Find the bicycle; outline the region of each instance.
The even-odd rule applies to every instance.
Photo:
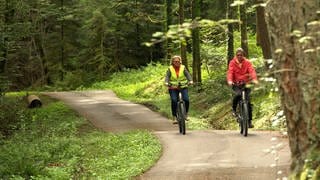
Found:
[[[246,88],[246,84],[243,82],[239,82],[241,83],[236,83],[232,85],[235,86],[239,88],[241,92],[241,98],[237,105],[238,107],[239,112],[237,116],[237,120],[239,124],[240,128],[240,133],[244,135],[245,137],[248,135],[249,121],[249,103],[248,96],[247,96],[245,88]]]
[[[179,129],[179,133],[185,135],[186,133],[186,122],[185,124],[187,117],[186,108],[185,103],[182,97],[182,94],[180,90],[181,86],[188,85],[188,83],[180,83],[179,81],[177,88],[178,86],[179,92],[178,96],[177,109],[176,113],[177,112],[176,116],[178,123]],[[174,86],[170,84],[169,86]]]

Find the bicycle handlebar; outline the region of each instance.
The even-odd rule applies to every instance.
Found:
[[[175,87],[180,88],[182,86],[188,86],[192,84],[193,83],[188,82],[184,83],[179,82],[178,85],[174,85],[170,83],[167,84],[168,87]]]
[[[247,83],[243,81],[238,81],[240,82],[236,82],[232,83],[232,86],[238,87],[242,89],[243,88],[249,88],[253,86],[253,83]]]

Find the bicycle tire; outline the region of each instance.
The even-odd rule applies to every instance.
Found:
[[[180,104],[180,108],[182,113],[181,114],[182,116],[180,124],[181,122],[181,128],[182,132],[181,132],[184,136],[186,133],[186,128],[185,124],[186,116],[186,111],[184,102]]]
[[[238,107],[239,109],[239,123],[238,121],[240,128],[240,134],[243,134],[244,126],[243,125],[243,120],[244,122],[243,117],[242,113],[243,115],[243,111],[242,104],[244,103],[240,102]]]
[[[185,122],[186,116],[186,111],[184,102],[180,102],[178,103],[177,112],[177,118],[179,126],[179,133],[183,134],[184,136],[186,132]]]
[[[181,123],[181,119],[182,117],[179,103],[178,101],[177,111],[177,115],[176,115],[178,123],[179,129],[179,133],[182,133],[182,129],[180,121]]]
[[[243,132],[244,130],[243,135],[246,136],[248,135],[249,117],[248,104],[249,103],[243,103],[242,106],[243,110],[242,108],[242,116],[243,122],[242,120],[243,128]]]
[[[178,123],[179,133],[182,133],[181,124],[180,125],[181,118],[180,111],[179,113],[179,108],[177,108],[177,116],[176,116]]]

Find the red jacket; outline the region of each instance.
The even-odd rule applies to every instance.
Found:
[[[256,72],[253,66],[249,60],[245,58],[244,59],[241,64],[238,62],[236,57],[235,57],[230,61],[227,74],[227,79],[228,83],[230,81],[235,83],[236,82],[245,81],[246,83],[251,81],[252,80],[257,80],[257,77]]]

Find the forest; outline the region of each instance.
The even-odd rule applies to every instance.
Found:
[[[104,82],[113,81],[117,75],[121,80],[121,73],[138,72],[151,67],[151,72],[168,66],[173,55],[181,55],[184,64],[192,74],[193,80],[197,85],[197,91],[211,92],[219,88],[224,89],[207,98],[206,103],[211,104],[226,101],[229,97],[221,93],[228,93],[225,76],[228,63],[235,55],[235,49],[241,46],[256,68],[261,82],[260,90],[256,93],[260,100],[255,100],[261,104],[269,96],[273,96],[277,102],[273,109],[273,114],[282,112],[282,127],[286,129],[292,154],[291,179],[316,179],[320,177],[320,92],[320,0],[202,0],[107,0],[0,0],[0,92],[2,123],[7,122],[5,95],[11,92],[70,90],[80,90],[101,87]],[[1,140],[7,134],[9,126],[2,126]],[[132,95],[144,98],[145,90],[140,90]],[[267,113],[256,112],[255,116],[263,119]],[[217,123],[213,128],[227,129]],[[155,77],[154,80],[163,83],[162,77]],[[209,116],[209,111],[201,116]]]

